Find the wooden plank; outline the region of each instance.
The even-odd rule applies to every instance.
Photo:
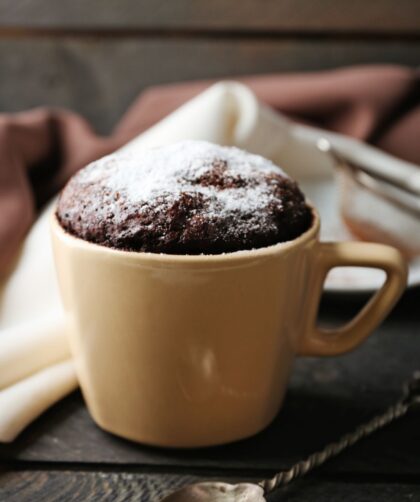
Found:
[[[204,30],[294,32],[319,32],[416,33],[420,31],[420,3],[416,0],[384,0],[373,2],[362,0],[289,0],[241,0],[240,4],[234,0],[193,1],[189,0],[166,1],[150,0],[101,0],[100,5],[93,0],[63,0],[59,2],[52,0],[32,0],[21,2],[14,0],[3,0],[0,4],[0,25],[4,27],[30,27],[64,29],[131,29]]]
[[[50,471],[21,471],[19,472],[7,472],[0,475],[0,499],[9,502],[68,502],[75,501],[92,502],[96,501],[107,502],[156,502],[176,488],[202,480],[198,477],[178,475],[104,472]],[[329,502],[336,499],[342,502],[375,502],[379,500],[383,502],[398,502],[419,500],[420,488],[419,484],[378,482],[374,483],[364,482],[332,481],[312,477],[308,479],[278,490],[269,497],[270,502],[306,502],[315,500],[319,502]],[[228,478],[228,482],[236,482]]]
[[[121,502],[125,501],[136,502],[146,502],[157,501],[171,491],[190,483],[196,482],[197,478],[190,476],[162,475],[105,472],[39,471],[20,471],[0,473],[0,500],[10,502],[60,502],[80,501],[87,502],[100,501]]]
[[[81,462],[94,464],[164,466],[168,469],[192,466],[196,468],[245,470],[259,473],[285,468],[340,436],[387,406],[399,395],[402,383],[420,366],[418,356],[418,336],[420,324],[418,313],[418,290],[413,290],[404,300],[383,326],[356,352],[337,358],[303,358],[297,361],[288,396],[281,412],[270,427],[253,438],[221,447],[187,451],[150,448],[123,440],[101,431],[90,419],[79,394],[74,394],[53,408],[26,430],[14,444],[0,446],[0,460],[24,462]],[[329,463],[324,470],[329,473],[342,473],[361,472],[375,474],[397,473],[417,476],[420,471],[420,431],[419,427],[420,409],[416,408],[408,416]],[[323,319],[331,323],[347,318],[357,305],[340,297],[329,299],[325,305]]]
[[[139,39],[132,38],[123,40],[98,38],[80,39],[71,36],[57,39],[40,38],[16,39],[0,39],[0,110],[10,112],[46,104],[67,107],[83,114],[103,133],[109,131],[139,92],[147,86],[189,79],[216,78],[256,73],[317,70],[352,64],[373,63],[399,63],[415,66],[419,63],[420,41],[407,42],[393,41],[382,43],[373,40],[368,42],[311,40],[263,40],[243,39],[239,40]]]

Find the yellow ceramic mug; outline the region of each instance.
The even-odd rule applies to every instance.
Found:
[[[67,234],[53,217],[52,228],[55,257],[64,304],[68,317],[71,345],[82,390],[92,417],[104,429],[130,439],[158,446],[193,447],[220,444],[253,435],[269,424],[278,411],[284,395],[295,355],[336,355],[353,349],[383,320],[403,291],[406,283],[406,266],[399,252],[385,245],[365,243],[319,243],[319,217],[315,212],[313,226],[296,240],[255,250],[215,255],[186,256],[118,251],[86,242]],[[315,325],[324,277],[332,267],[348,265],[378,267],[387,273],[387,281],[355,319],[339,330],[323,331]]]

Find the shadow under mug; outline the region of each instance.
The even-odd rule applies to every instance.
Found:
[[[63,230],[54,215],[52,219],[53,245],[61,292],[68,322],[71,347],[81,388],[89,410],[96,423],[104,429],[120,436],[151,445],[175,447],[194,447],[220,444],[251,436],[266,427],[276,415],[282,403],[295,355],[329,356],[344,353],[358,346],[385,317],[403,292],[408,271],[401,255],[395,248],[380,244],[356,242],[319,243],[319,215],[313,210],[313,223],[310,229],[294,240],[254,250],[215,255],[171,255],[114,250],[73,237]],[[343,327],[329,331],[318,328],[316,322],[323,282],[329,270],[337,266],[375,267],[385,270],[386,282],[355,318]]]

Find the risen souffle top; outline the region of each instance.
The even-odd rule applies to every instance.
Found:
[[[78,172],[68,183],[62,192],[58,202],[57,217],[63,228],[71,234],[87,241],[122,250],[175,254],[216,254],[258,248],[294,239],[308,229],[311,223],[311,211],[295,181],[289,178],[284,171],[265,158],[231,147],[225,147],[201,141],[186,141],[133,154],[118,152],[94,162]]]

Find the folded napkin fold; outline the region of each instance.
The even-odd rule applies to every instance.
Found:
[[[1,435],[0,440],[3,442],[12,442],[16,437],[26,426],[57,401],[66,395],[77,387],[77,380],[72,359],[68,359],[59,363],[51,365],[35,373],[29,377],[1,391],[0,392],[0,431]]]
[[[3,281],[3,291],[0,307],[0,441],[12,441],[21,430],[50,405],[76,387],[77,383],[65,334],[65,323],[57,291],[48,231],[48,220],[51,210],[51,205],[46,208],[30,231],[8,279]],[[218,143],[234,145],[265,156],[280,164],[296,179],[303,180],[308,176],[321,178],[329,174],[332,168],[330,158],[314,146],[319,137],[327,137],[336,149],[355,161],[360,158],[375,165],[385,164],[391,169],[412,171],[418,169],[414,165],[391,156],[355,139],[336,133],[293,122],[260,102],[250,88],[236,82],[224,82],[212,86],[186,103],[148,130],[133,139],[122,148],[133,152],[183,139],[202,139]],[[39,201],[50,195],[75,169],[96,157],[115,149],[149,124],[136,119],[135,115],[144,106],[146,110],[160,93],[156,92],[145,96],[143,105],[141,99],[127,115],[111,140],[98,139],[81,119],[71,114],[62,116],[59,111],[49,115],[50,127],[58,127],[63,139],[62,147],[78,149],[78,156],[65,152],[70,160],[52,173],[43,190],[38,192]],[[37,151],[39,145],[34,144],[30,153],[22,153],[15,166],[21,179],[20,185],[11,180],[8,186],[16,187],[2,203],[1,209],[8,209],[0,218],[0,242],[10,234],[9,224],[3,220],[5,213],[12,219],[23,214],[20,238],[33,216],[33,208],[21,199],[28,195],[29,185],[23,182],[22,170],[28,157],[35,166],[44,158],[45,152]],[[394,93],[400,96],[413,84],[414,75],[408,71],[395,68],[385,68],[378,72],[390,72],[390,82],[394,82]],[[168,97],[162,102],[161,110],[171,109],[175,101],[172,93],[183,101],[186,96],[208,85],[200,84],[196,87],[162,90],[160,95]],[[252,85],[274,90],[274,76],[264,80],[253,79]],[[31,143],[31,132],[37,131],[26,124],[20,132]],[[7,253],[2,256],[4,266],[18,240],[15,235]],[[337,119],[335,127],[342,130],[346,121]],[[41,179],[33,175],[34,187],[42,186]],[[340,81],[345,73],[331,74],[331,78]],[[364,137],[367,129],[366,122],[355,122],[364,124],[364,132],[360,129],[358,135]],[[302,77],[289,77],[296,86]],[[317,82],[320,87],[326,76],[320,75]],[[18,120],[30,122],[27,115],[22,115]],[[308,105],[308,115],[315,110]],[[2,148],[0,123],[0,158]],[[372,126],[373,111],[368,122]],[[48,145],[44,143],[43,148],[48,152]],[[367,76],[359,70],[362,74],[364,83]]]
[[[0,311],[0,442],[12,441],[28,424],[54,403],[77,387],[77,380],[65,332],[65,324],[58,293],[52,259],[52,254],[48,231],[48,215],[51,210],[51,204],[37,220],[25,241],[13,272],[3,286]]]

